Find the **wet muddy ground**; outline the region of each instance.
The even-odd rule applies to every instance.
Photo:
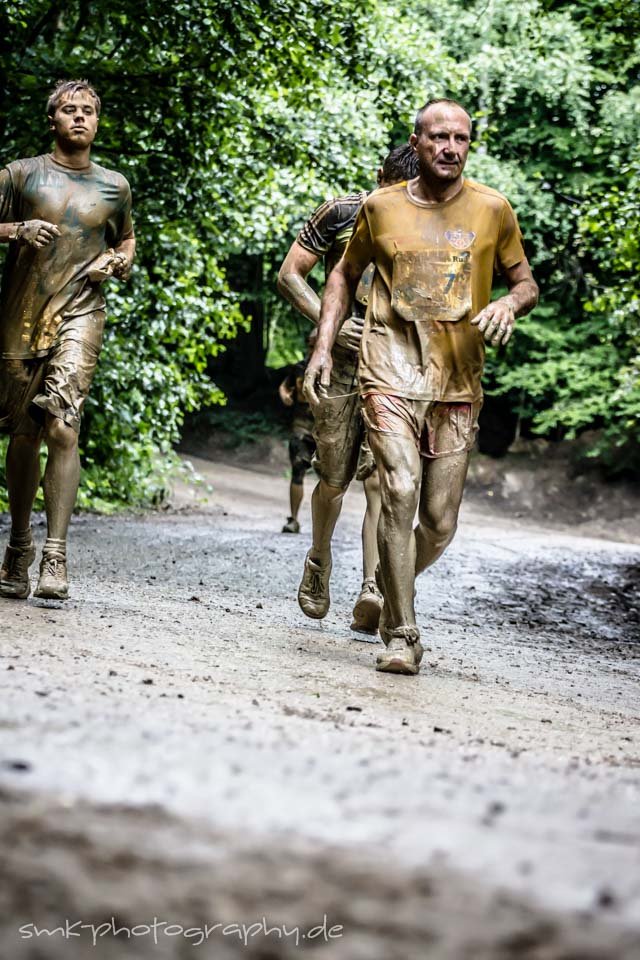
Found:
[[[640,955],[640,700],[639,545],[532,526],[470,497],[456,539],[441,561],[418,582],[417,609],[427,651],[419,678],[391,677],[374,673],[376,643],[349,633],[350,609],[359,586],[361,493],[350,494],[335,542],[332,608],[325,622],[306,621],[294,600],[309,531],[307,504],[301,537],[281,535],[287,484],[282,477],[200,462],[213,491],[181,489],[168,513],[126,517],[77,517],[72,528],[73,598],[66,604],[0,602],[0,958],[10,960],[68,958],[286,958],[309,954],[340,960],[521,960],[636,960]]]

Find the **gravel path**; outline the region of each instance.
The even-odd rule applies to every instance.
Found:
[[[287,492],[283,478],[200,461],[214,492],[182,488],[168,513],[125,517],[79,517],[72,526],[72,600],[64,604],[0,602],[0,956],[6,960],[127,957],[288,958],[305,951],[336,960],[516,960],[638,960],[640,944],[640,546],[536,528],[469,503],[450,551],[418,584],[417,609],[427,648],[419,678],[384,676],[374,672],[376,645],[349,633],[350,609],[359,586],[361,492],[350,493],[335,543],[332,609],[324,622],[305,620],[294,599],[309,532],[297,537],[278,534]],[[153,923],[153,917],[183,932],[126,934],[115,929]],[[67,938],[64,923],[110,924],[98,935],[75,926]],[[232,926],[203,935],[196,932],[218,921]]]

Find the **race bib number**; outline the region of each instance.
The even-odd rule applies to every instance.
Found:
[[[397,251],[394,257],[392,280],[392,307],[405,321],[416,322],[428,320],[442,322],[456,322],[471,312],[472,305],[471,290],[471,251],[465,251],[435,249],[418,251]]]

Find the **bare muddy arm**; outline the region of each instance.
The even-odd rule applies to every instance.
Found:
[[[35,219],[23,222],[7,223],[0,224],[0,242],[8,242],[14,240],[22,241],[36,248],[45,247],[61,234],[57,225],[41,220]]]
[[[288,407],[292,406],[294,402],[294,387],[290,386],[287,379],[285,379],[280,384],[278,388],[279,397],[283,404]]]
[[[507,343],[511,337],[517,317],[525,315],[531,311],[538,301],[538,286],[533,278],[529,264],[526,258],[519,263],[502,271],[510,291],[506,296],[494,301],[472,318],[471,323],[478,326],[486,341],[495,346]]]
[[[362,271],[352,266],[342,258],[328,277],[322,300],[321,312],[316,343],[306,369],[303,390],[310,404],[315,407],[319,402],[315,387],[318,377],[322,386],[328,386],[332,367],[331,350],[341,325],[349,313]]]
[[[303,247],[295,240],[279,270],[277,286],[281,295],[301,313],[315,324],[319,323],[321,302],[319,297],[306,281],[307,276],[320,258]]]

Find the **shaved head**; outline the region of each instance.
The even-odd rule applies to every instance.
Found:
[[[471,131],[472,122],[470,116],[464,107],[455,100],[446,98],[436,98],[428,101],[419,109],[416,115],[414,126],[414,132],[418,137],[422,131],[423,124],[429,111],[433,110],[439,106],[446,108],[455,108],[463,112],[467,118],[469,126],[469,131]]]

